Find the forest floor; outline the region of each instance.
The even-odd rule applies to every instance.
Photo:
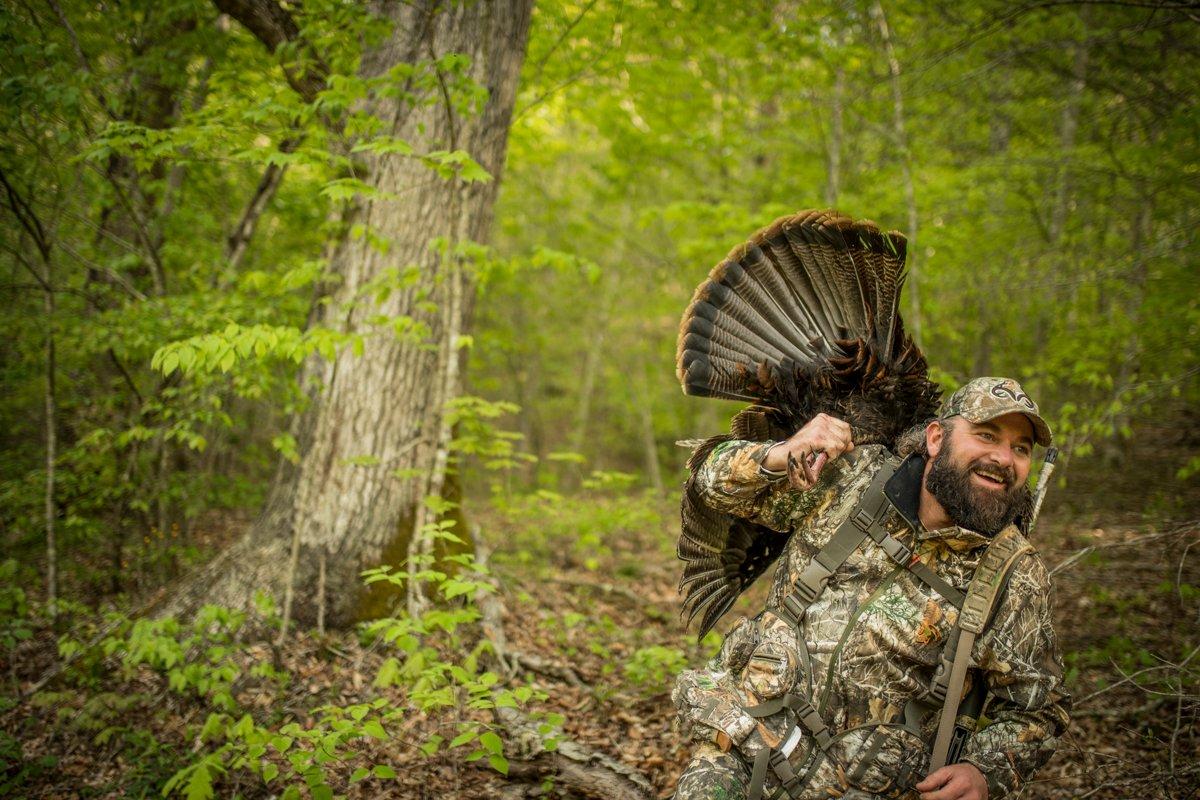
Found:
[[[1056,756],[1024,793],[1031,798],[1185,798],[1200,792],[1200,547],[1200,508],[1196,497],[1148,493],[1129,484],[1128,474],[1097,468],[1072,474],[1072,484],[1051,501],[1034,539],[1055,577],[1057,626],[1074,704],[1073,723]],[[645,495],[637,503],[613,493],[505,512],[481,511],[474,516],[490,549],[509,653],[523,656],[524,666],[503,679],[545,691],[536,708],[561,714],[563,735],[637,770],[649,780],[657,797],[668,798],[689,756],[689,745],[678,728],[668,692],[679,668],[701,664],[716,649],[716,636],[700,643],[684,631],[678,613],[675,511],[671,501]],[[207,747],[196,733],[208,710],[202,701],[172,692],[162,673],[144,667],[96,672],[70,683],[61,678],[0,711],[0,767],[5,768],[0,794],[37,798],[160,796],[163,782]],[[488,711],[408,714],[386,740],[363,739],[354,758],[333,761],[326,769],[335,792],[351,797],[462,798],[570,796],[535,770],[524,770],[514,753],[508,778],[480,761],[466,763],[464,750],[443,748],[429,755],[418,747],[436,732],[449,740],[465,717],[491,724]],[[265,681],[234,684],[238,705],[259,717],[294,720],[311,727],[318,705],[366,703],[382,695],[398,707],[406,702],[402,690],[372,686],[387,654],[352,631],[321,636],[301,631],[276,650],[267,636],[242,641],[243,666],[274,660],[291,678],[283,688]],[[4,664],[14,682],[27,691],[52,661],[52,638],[43,631]],[[215,796],[276,797],[257,777],[232,770],[216,779]],[[390,764],[397,776],[350,782],[350,772],[360,763]],[[726,620],[757,611],[765,589],[757,585]],[[1141,485],[1156,485],[1151,472]]]

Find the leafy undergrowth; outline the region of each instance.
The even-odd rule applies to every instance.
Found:
[[[14,585],[0,591],[0,627],[9,691],[0,720],[0,795],[30,797],[496,797],[518,786],[529,796],[563,796],[551,779],[520,783],[506,774],[514,757],[489,708],[496,702],[516,706],[539,723],[546,748],[566,736],[643,771],[660,797],[668,797],[689,755],[668,698],[674,675],[684,664],[698,664],[716,649],[718,636],[697,643],[677,617],[674,503],[604,485],[574,499],[543,493],[502,509],[476,513],[499,585],[509,651],[532,658],[511,674],[493,666],[479,636],[473,593],[488,584],[427,573],[430,588],[452,597],[419,624],[402,616],[327,636],[301,631],[276,647],[277,613],[266,598],[250,616],[210,608],[198,624],[91,619],[76,610],[74,631],[58,640]],[[1075,724],[1057,756],[1026,792],[1028,797],[1190,797],[1200,781],[1197,696],[1200,692],[1200,574],[1197,526],[1095,525],[1061,517],[1046,519],[1036,539],[1056,578],[1058,626],[1076,706]],[[59,653],[73,659],[69,667],[30,695],[16,701],[12,686],[27,694]],[[737,610],[752,614],[765,593],[759,585]]]

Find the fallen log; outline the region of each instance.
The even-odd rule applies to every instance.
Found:
[[[547,750],[536,725],[517,708],[497,706],[493,712],[496,722],[506,733],[505,739],[513,746],[506,754],[509,760],[509,778],[533,782],[550,778],[558,785],[583,795],[618,800],[647,800],[653,796],[652,785],[639,771],[620,762],[610,756],[559,735],[555,737],[558,746],[553,750]],[[489,583],[496,590],[492,592],[478,591],[475,599],[481,615],[480,626],[483,635],[492,647],[492,656],[507,673],[511,664],[529,663],[530,658],[510,651],[503,627],[504,609],[502,603],[499,581],[492,575],[481,575],[480,579]],[[477,563],[486,568],[488,554],[479,543],[480,537],[475,535]]]

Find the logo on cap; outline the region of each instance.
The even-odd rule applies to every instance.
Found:
[[[990,389],[990,393],[994,396],[1002,399],[1007,398],[1024,406],[1032,411],[1037,411],[1036,406],[1030,398],[1023,391],[1010,389],[1006,384],[995,384]]]

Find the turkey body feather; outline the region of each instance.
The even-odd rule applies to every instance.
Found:
[[[696,485],[696,471],[716,446],[732,438],[765,441],[785,439],[821,412],[848,421],[856,445],[879,443],[891,448],[901,433],[936,413],[941,390],[929,380],[927,360],[905,331],[898,312],[907,242],[900,232],[882,232],[872,221],[857,221],[832,210],[808,210],[777,219],[730,252],[701,283],[682,317],[677,352],[677,374],[685,394],[746,401],[753,404],[734,418],[731,433],[707,439],[688,461],[692,474],[684,490],[678,555],[685,563],[680,587],[689,624],[699,616],[702,637],[782,552],[787,537],[769,529],[707,507]]]

